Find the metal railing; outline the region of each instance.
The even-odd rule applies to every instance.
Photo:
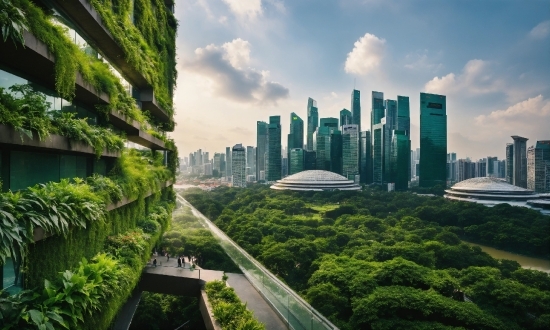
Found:
[[[231,259],[237,264],[249,281],[286,323],[290,329],[300,330],[329,329],[339,329],[304,300],[290,288],[264,267],[230,238],[211,221],[195,208],[180,195],[178,194],[178,199],[184,204],[189,207],[204,227],[208,228],[218,240],[220,245]]]

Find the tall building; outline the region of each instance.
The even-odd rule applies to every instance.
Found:
[[[307,111],[307,143],[306,150],[313,150],[313,136],[318,126],[319,119],[318,114],[317,102],[311,98],[308,98]]]
[[[266,181],[273,181],[280,180],[282,176],[282,160],[281,131],[280,116],[270,116],[268,128],[268,142],[266,168]]]
[[[397,129],[398,118],[397,107],[397,101],[388,99],[384,101],[385,114],[384,116],[386,119],[386,125],[388,130],[392,131]]]
[[[361,154],[361,162],[359,172],[360,170],[360,183],[367,184],[372,183],[372,155],[371,148],[372,148],[370,131],[366,131],[360,132],[360,136],[361,144],[360,142]]]
[[[397,130],[402,131],[408,136],[410,142],[410,111],[409,96],[397,96]],[[410,149],[407,157],[409,165],[408,170],[409,174],[408,181],[412,180],[411,179],[411,154]]]
[[[410,163],[409,159],[410,151],[410,139],[406,132],[404,131],[395,130],[392,139],[392,144],[391,175],[393,183],[395,183],[395,190],[400,191],[404,191],[408,189],[409,173],[409,169]]]
[[[385,127],[385,119],[382,117],[380,122],[371,126],[373,127],[372,134],[372,157],[373,179],[373,183],[378,184],[382,184],[386,182],[385,173],[385,147],[387,138],[387,131]]]
[[[384,106],[383,93],[381,92],[377,92],[373,91],[372,94],[372,98],[371,121],[371,132],[374,132],[373,127],[374,125],[382,123],[381,122],[381,121],[385,114]]]
[[[342,174],[346,177],[351,180],[355,180],[355,178],[359,173],[359,160],[360,154],[358,125],[352,124],[354,125],[342,125]]]
[[[246,151],[246,167],[250,169],[250,172],[246,174],[249,175],[255,175],[256,172],[255,167],[256,160],[255,153],[255,148],[252,146],[247,146]]]
[[[233,187],[246,187],[246,149],[240,144],[236,144],[232,149],[231,159],[232,179],[232,183]]]
[[[213,175],[217,177],[221,176],[221,155],[223,154],[218,153],[214,153],[213,160]]]
[[[226,179],[228,182],[232,182],[231,175],[232,177],[232,148],[230,147],[226,147]]]
[[[385,123],[385,127],[384,148],[384,182],[394,182],[393,173],[391,170],[392,166],[391,161],[393,152],[392,149],[392,141],[394,132],[397,128],[397,100],[384,100],[385,115],[384,117]]]
[[[321,125],[315,133],[314,138],[314,147],[316,154],[316,169],[321,170],[325,170],[330,171],[331,167],[330,139],[330,135],[331,129],[338,129]],[[321,123],[323,120],[321,118]]]
[[[289,167],[289,174],[293,174],[292,169],[292,165],[296,161],[292,159],[291,150],[298,148],[303,150],[304,140],[304,123],[302,119],[297,115],[293,112],[290,116],[290,132],[288,135],[288,142],[287,146],[288,154],[283,156],[288,157]],[[304,155],[302,154],[300,159],[303,163]]]
[[[513,150],[514,144],[512,143],[507,143],[506,146],[506,180],[509,184],[513,184],[513,168],[514,152],[514,148]]]
[[[486,160],[486,176],[489,177],[498,177],[498,162],[496,166],[496,169],[495,166],[495,162],[499,161],[498,160],[498,157],[494,157],[488,156]]]
[[[338,118],[329,117],[327,118],[321,118],[319,127],[327,127],[334,128],[338,129],[339,125],[339,121]]]
[[[314,170],[317,168],[316,165],[316,152],[314,151],[304,151],[304,170]]]
[[[289,150],[288,174],[290,175],[298,173],[304,171],[304,150],[301,148],[291,148],[293,149],[289,149]]]
[[[357,129],[359,133],[361,130],[361,114],[360,95],[360,91],[354,89],[351,94],[351,107],[352,121],[354,125],[357,125]]]
[[[197,152],[198,165],[203,165],[204,163],[204,159],[202,149],[198,149]]]
[[[256,177],[259,182],[265,180],[266,163],[268,142],[268,124],[262,121],[258,121],[257,124],[256,162]],[[260,172],[263,172],[263,175],[260,175]]]
[[[529,148],[527,152],[527,189],[533,190],[540,193],[550,193],[550,186],[547,186],[547,170],[547,165],[550,161],[550,140],[546,140],[544,141],[537,141],[536,145]]]
[[[422,152],[420,156],[420,172],[419,185],[422,187],[432,187],[438,185],[446,186],[446,167],[447,145],[447,126],[446,103],[446,96],[426,93],[420,93],[420,148]]]
[[[336,129],[331,129],[330,132],[330,171],[339,174],[343,174],[342,166],[343,156],[343,152],[342,147],[343,143],[341,131]]]
[[[340,112],[340,126],[353,124],[353,119],[351,111],[350,111],[346,109],[342,109]]]
[[[203,155],[203,164],[210,163],[209,152],[204,152]]]
[[[523,137],[517,136],[512,136],[513,141],[513,166],[512,170],[513,176],[513,185],[523,188],[527,188],[527,148],[526,143],[528,139]]]

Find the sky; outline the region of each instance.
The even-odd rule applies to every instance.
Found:
[[[535,144],[537,140],[550,140],[550,5],[548,0],[423,1],[365,0],[177,0],[174,14],[179,21],[177,42],[178,77],[174,100],[176,128],[170,136],[175,139],[181,158],[200,148],[212,155],[238,143],[256,146],[256,121],[268,121],[271,115],[281,115],[283,148],[286,143],[291,113],[295,112],[307,123],[307,98],[311,97],[317,101],[320,117],[337,117],[343,108],[350,109],[352,88],[361,90],[362,129],[370,128],[371,91],[384,92],[384,99],[396,99],[398,95],[410,96],[411,134],[411,148],[419,147],[419,105],[421,92],[447,95],[448,152],[456,152],[458,158],[480,159],[489,156],[504,157],[506,143],[512,142],[511,135],[529,137],[528,146]]]

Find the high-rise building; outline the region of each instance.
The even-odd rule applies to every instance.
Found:
[[[500,160],[499,163],[499,168],[498,177],[501,178],[505,179],[506,177],[506,171],[507,165],[505,160]]]
[[[360,142],[361,154],[361,162],[359,172],[360,170],[360,183],[367,184],[372,183],[372,157],[371,148],[372,148],[370,131],[366,131],[360,132],[360,136],[361,144]]]
[[[397,101],[388,99],[384,101],[385,114],[384,116],[386,119],[386,127],[391,131],[396,130],[397,128],[398,119],[397,106]]]
[[[395,183],[395,190],[400,191],[404,191],[408,189],[409,173],[410,173],[409,169],[410,163],[409,159],[410,151],[410,139],[406,132],[404,131],[395,130],[392,139],[392,144],[391,175],[393,183]]]
[[[488,164],[486,159],[481,159],[477,162],[471,164],[475,164],[475,170],[469,178],[478,177],[484,177],[488,176],[487,173],[487,164]]]
[[[393,152],[392,149],[392,143],[394,131],[397,129],[397,100],[384,100],[385,115],[384,117],[385,123],[385,127],[384,148],[384,175],[384,182],[394,182],[393,173],[391,170],[392,167],[391,160]]]
[[[471,178],[475,177],[475,164],[474,162],[473,164],[469,158],[465,159],[459,159],[457,162],[457,182],[463,181]],[[422,166],[421,164],[420,162],[420,166]]]
[[[512,136],[513,141],[513,185],[523,188],[527,188],[527,148],[526,143],[528,139],[523,137],[517,136]]]
[[[240,144],[236,144],[232,149],[231,159],[232,177],[232,183],[233,187],[246,187],[246,149]]]
[[[381,121],[385,114],[384,106],[383,93],[381,92],[377,92],[373,91],[372,94],[372,98],[371,121],[371,132],[374,132],[373,127],[374,125],[382,123],[381,122]]]
[[[313,136],[318,126],[319,119],[318,114],[317,102],[311,98],[308,98],[307,111],[307,150],[313,150]]]
[[[285,154],[284,157],[287,157],[289,162],[289,174],[295,174],[291,171],[293,170],[292,165],[296,161],[292,159],[291,150],[294,149],[303,149],[304,141],[304,124],[302,119],[297,115],[293,112],[290,116],[290,132],[288,135],[288,140],[287,149],[288,154]],[[300,157],[301,161],[303,162],[304,158],[303,152]],[[303,164],[302,166],[301,166],[303,171]]]
[[[262,181],[265,180],[266,163],[268,142],[268,124],[262,121],[258,121],[257,124],[256,162],[256,176],[258,181]],[[264,171],[264,175],[260,176],[260,171]]]
[[[232,173],[232,148],[230,147],[226,147],[226,179],[229,183],[230,182],[233,180],[231,179]]]
[[[387,137],[387,131],[385,128],[385,119],[382,117],[380,122],[376,124],[372,125],[373,129],[372,134],[372,153],[373,183],[382,184],[386,182],[385,173],[385,148]]]
[[[220,156],[220,177],[227,177],[226,170],[226,155],[225,153],[221,153]]]
[[[204,152],[203,155],[203,164],[210,163],[209,152]]]
[[[204,163],[204,159],[202,149],[198,149],[197,152],[198,165],[203,165]]]
[[[410,111],[409,96],[397,96],[397,130],[405,132],[405,135],[408,136],[410,141]],[[411,155],[410,150],[407,157],[409,165],[408,170],[409,174],[408,181],[412,180],[411,179]]]
[[[255,148],[252,146],[247,146],[246,151],[246,167],[250,169],[250,172],[246,174],[249,175],[255,175],[256,170],[255,169],[255,160],[256,162],[255,153]]]
[[[343,174],[342,167],[342,159],[343,155],[342,150],[342,145],[343,143],[341,131],[336,129],[330,129],[330,167],[331,165],[330,171],[339,174]]]
[[[336,128],[336,130],[339,126],[339,123],[338,118],[329,117],[327,118],[321,118],[319,127],[325,127]]]
[[[507,143],[506,146],[506,180],[509,184],[513,184],[513,170],[514,152],[514,148],[513,150],[514,144],[512,143]]]
[[[497,168],[495,168],[495,161],[498,161],[498,157],[494,157],[488,156],[486,160],[486,176],[489,177],[497,177],[498,175],[498,165],[497,163]]]
[[[550,193],[550,186],[547,186],[547,175],[546,166],[549,161],[550,163],[550,140],[543,141],[537,141],[536,145],[529,148],[527,152],[527,189],[533,190],[540,193]]]
[[[214,153],[213,160],[213,175],[217,177],[221,176],[221,155],[223,154],[218,153]]]
[[[330,135],[331,129],[338,129],[321,125],[315,133],[314,138],[314,146],[316,154],[316,169],[321,170],[325,170],[330,171],[331,167],[330,139]]]
[[[351,111],[350,111],[346,109],[342,109],[340,112],[340,126],[353,124],[353,119]]]
[[[351,180],[355,180],[355,178],[359,173],[359,158],[360,154],[358,125],[352,124],[354,125],[342,125],[342,172],[344,176]]]
[[[360,132],[361,130],[361,114],[360,95],[360,91],[354,89],[351,94],[351,107],[352,121],[354,125],[357,125],[357,131]]]
[[[314,151],[304,151],[304,170],[315,170],[316,168],[316,152]]]
[[[446,103],[446,96],[426,93],[420,93],[420,147],[422,151],[420,158],[420,172],[419,185],[422,187],[432,187],[438,185],[446,186],[446,166],[447,144],[447,126]]]
[[[304,150],[301,148],[291,148],[293,149],[289,149],[289,161],[288,174],[290,175],[298,173],[304,171]]]
[[[282,160],[281,131],[280,116],[270,116],[268,128],[268,145],[266,167],[267,168],[266,175],[266,181],[273,181],[280,180],[282,176]]]

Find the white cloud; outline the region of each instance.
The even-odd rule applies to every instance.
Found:
[[[426,50],[422,52],[413,53],[406,55],[405,59],[408,63],[403,66],[408,69],[417,71],[421,70],[425,70],[434,72],[442,68],[442,63],[436,63],[428,57],[428,51]]]
[[[219,46],[211,44],[203,48],[197,48],[195,51],[195,59],[187,62],[183,64],[183,69],[200,75],[207,78],[212,84],[213,89],[216,94],[225,98],[242,103],[267,104],[271,104],[276,105],[279,100],[287,98],[289,94],[289,89],[278,83],[268,80],[269,75],[269,71],[258,71],[249,67],[250,57],[250,43],[239,38]]]
[[[491,72],[489,62],[477,59],[469,61],[464,67],[461,73],[458,75],[451,73],[441,77],[435,77],[425,85],[425,90],[428,92],[448,95],[464,92],[474,95],[493,93],[502,90],[503,84],[502,80],[494,78]]]
[[[545,100],[542,95],[538,95],[538,96],[522,101],[511,106],[504,110],[499,110],[493,111],[488,115],[480,115],[475,118],[476,124],[480,124],[495,123],[500,125],[504,123],[508,123],[515,126],[518,122],[525,121],[532,123],[536,121],[540,123],[540,119],[535,119],[539,117],[548,124],[545,128],[550,129],[550,100]]]
[[[547,20],[540,23],[529,32],[529,36],[536,39],[543,39],[550,34],[550,20]]]
[[[347,56],[345,64],[345,72],[364,75],[376,69],[380,64],[383,58],[386,40],[385,39],[381,39],[370,33],[367,33],[354,43],[354,48]]]
[[[261,0],[223,0],[229,7],[234,14],[240,17],[246,18],[253,19],[262,14]]]

